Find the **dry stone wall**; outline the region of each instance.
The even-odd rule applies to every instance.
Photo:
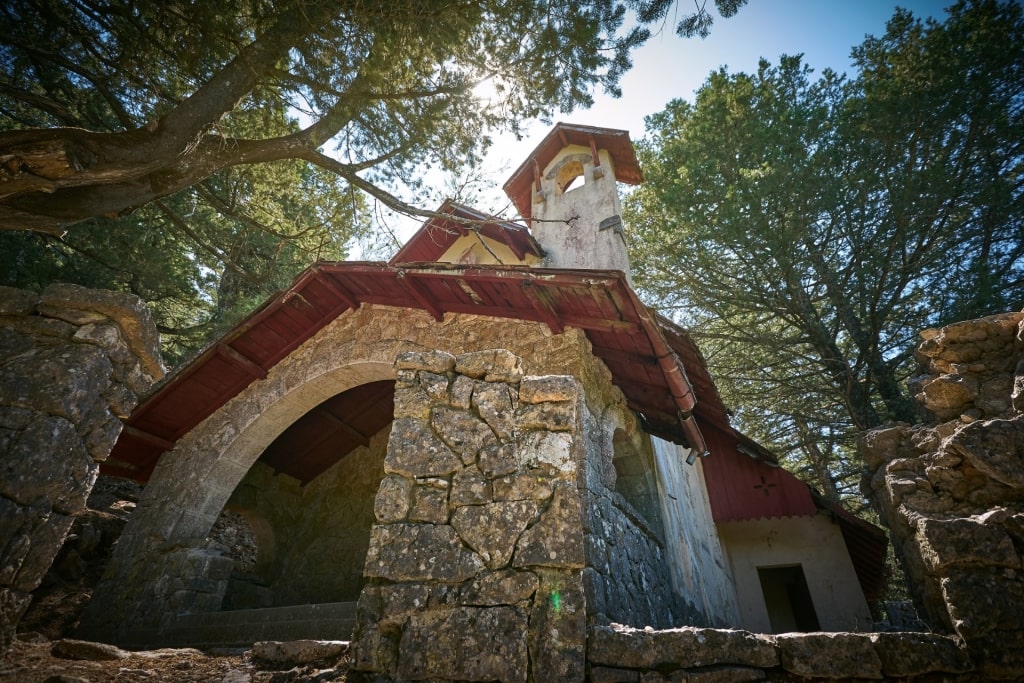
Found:
[[[792,633],[773,635],[751,633],[746,631],[693,628],[689,627],[657,631],[652,629],[641,630],[618,625],[591,628],[588,645],[589,679],[590,683],[751,683],[759,681],[843,681],[888,680],[906,683],[937,681],[967,683],[978,683],[987,679],[977,674],[957,638],[925,633]]]
[[[40,294],[0,286],[0,569],[0,652],[9,646],[17,622],[29,603],[31,591],[37,587],[63,543],[75,515],[85,509],[85,503],[98,474],[99,463],[107,457],[122,427],[120,420],[131,412],[140,397],[163,373],[155,325],[143,303],[134,296],[57,283]]]
[[[385,475],[375,501],[376,519],[364,570],[369,582],[359,600],[352,666],[366,680],[501,681],[583,681],[585,661],[586,608],[583,587],[584,548],[579,473],[584,451],[580,438],[580,414],[585,410],[579,385],[572,376],[524,376],[521,359],[504,349],[452,355],[442,351],[400,354],[396,362],[395,419],[384,464]]]
[[[909,382],[916,400],[929,421],[914,426],[898,424],[864,433],[858,448],[869,469],[862,486],[891,531],[894,546],[901,559],[920,615],[936,629],[959,634],[980,671],[991,680],[1022,680],[1024,670],[1024,454],[1024,313],[1010,313],[964,322],[925,332],[915,355],[921,372]]]

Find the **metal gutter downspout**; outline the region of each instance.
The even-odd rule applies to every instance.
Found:
[[[647,308],[638,298],[631,288],[627,286],[626,289],[636,308],[641,326],[646,333],[657,356],[659,365],[672,393],[673,399],[679,411],[680,422],[692,449],[702,458],[710,455],[706,443],[692,414],[697,400],[677,355],[668,345]]]

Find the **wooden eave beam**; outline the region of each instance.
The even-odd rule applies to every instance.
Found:
[[[417,284],[411,271],[403,270],[398,270],[395,275],[397,283],[405,291],[425,310],[438,322],[442,322],[444,317],[444,311],[433,302],[429,298],[422,290],[421,286]]]
[[[316,281],[321,284],[330,291],[349,308],[354,309],[358,308],[359,304],[355,296],[324,271],[318,264],[312,267]]]
[[[368,447],[370,444],[370,439],[344,420],[325,407],[320,413],[328,418],[338,427],[354,439],[362,446]]]
[[[264,379],[267,377],[267,371],[258,364],[237,350],[225,343],[218,343],[215,348],[222,355],[249,375],[255,378]]]
[[[175,441],[170,440],[147,431],[140,429],[129,424],[125,424],[123,428],[124,433],[133,438],[158,448],[162,451],[168,451],[173,449],[175,445]]]
[[[561,334],[564,330],[564,326],[554,309],[551,303],[548,293],[538,286],[535,281],[527,279],[522,282],[522,290],[534,310],[543,322],[546,323],[553,334]]]

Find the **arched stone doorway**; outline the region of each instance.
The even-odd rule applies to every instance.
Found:
[[[260,608],[356,600],[363,585],[363,567],[373,521],[374,497],[383,476],[383,463],[394,410],[394,381],[382,380],[353,387],[317,405],[289,426],[266,448],[232,494],[216,527],[239,515],[251,524],[256,559],[245,556],[246,537],[237,533],[238,546],[225,549],[235,562],[222,603],[223,610]]]

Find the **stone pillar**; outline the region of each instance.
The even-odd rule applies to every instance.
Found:
[[[137,405],[138,397],[163,375],[155,325],[143,303],[135,296],[68,285],[52,285],[40,294],[0,286],[0,653],[9,647],[17,623],[65,539],[74,515],[83,510],[102,461],[107,457],[120,432],[123,418]]]
[[[368,581],[358,602],[352,675],[366,680],[497,681],[584,681],[586,635],[583,583],[583,535],[578,477],[584,451],[578,435],[582,392],[570,376],[523,377],[520,358],[501,349],[453,355],[442,352],[405,353],[398,356],[394,420],[384,467],[386,472],[375,501],[375,519],[364,574]]]
[[[909,382],[918,404],[931,422],[917,425],[895,424],[864,433],[857,446],[868,470],[861,486],[889,529],[919,612],[935,629],[956,632],[986,680],[1024,680],[1024,398],[1024,313],[1009,313],[960,323],[922,333],[923,341],[916,353],[921,372]]]

